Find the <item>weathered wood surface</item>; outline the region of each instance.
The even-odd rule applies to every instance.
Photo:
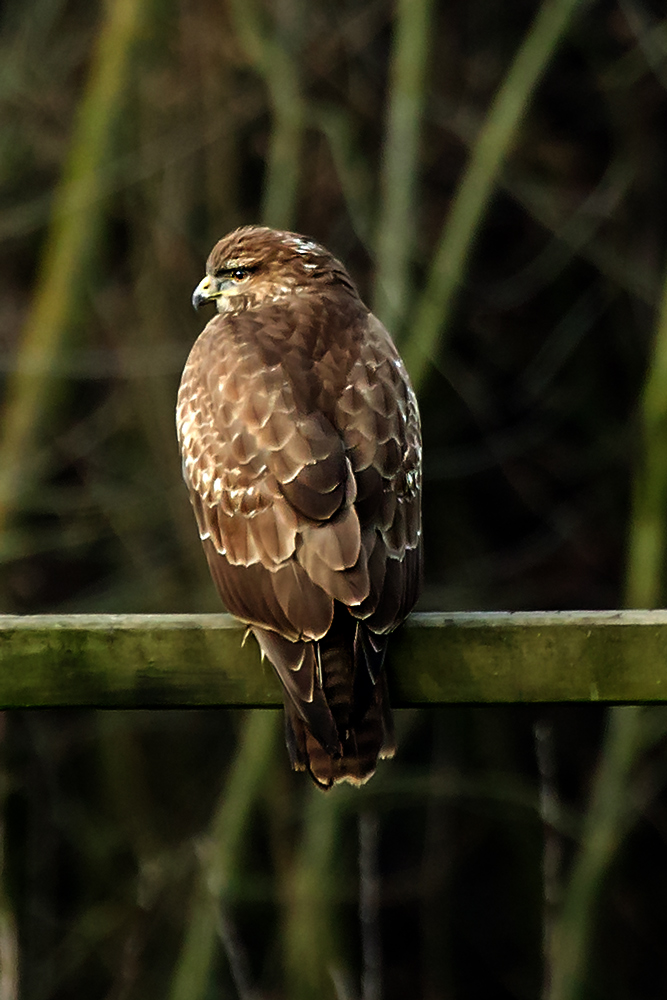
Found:
[[[667,701],[667,611],[609,611],[605,612],[416,614],[392,639],[388,660],[392,702],[397,706],[462,703],[617,702]],[[261,662],[253,637],[242,646],[244,628],[227,615],[146,615],[0,616],[0,707],[92,706],[103,707],[202,706],[273,706],[281,703],[280,689],[269,665]]]

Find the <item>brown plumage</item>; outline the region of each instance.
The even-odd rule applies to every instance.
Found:
[[[359,784],[372,775],[378,757],[393,756],[394,744],[382,665],[389,633],[406,617],[417,599],[421,575],[421,442],[417,403],[405,369],[387,331],[362,302],[345,268],[320,246],[297,234],[247,226],[228,235],[215,246],[207,261],[207,274],[192,296],[194,306],[214,300],[218,311],[194,344],[183,373],[177,404],[177,423],[184,473],[212,577],[227,610],[248,624],[283,684],[288,748],[294,769],[307,769],[321,788],[343,779]]]

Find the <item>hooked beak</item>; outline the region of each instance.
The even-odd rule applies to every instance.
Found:
[[[192,305],[195,310],[208,302],[215,300],[220,295],[218,284],[212,276],[206,275],[198,285],[194,291],[192,297]]]

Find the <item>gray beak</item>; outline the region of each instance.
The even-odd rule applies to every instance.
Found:
[[[194,290],[192,297],[192,305],[195,310],[208,302],[212,301],[217,297],[218,291],[215,281],[211,276],[206,275]]]

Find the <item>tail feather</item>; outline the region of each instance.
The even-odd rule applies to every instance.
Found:
[[[395,748],[388,700],[384,696],[384,684],[380,683],[377,688],[378,695],[364,717],[341,735],[342,754],[338,755],[327,752],[304,723],[289,699],[285,699],[286,740],[293,768],[297,770],[307,770],[317,785],[325,791],[340,781],[359,785],[363,784],[374,774],[378,758],[393,758]]]
[[[334,625],[320,642],[303,641],[293,644],[281,637],[279,641],[265,633],[257,635],[263,650],[273,664],[284,688],[286,743],[294,770],[307,770],[320,788],[327,789],[337,782],[363,783],[373,775],[379,757],[392,757],[395,751],[392,720],[383,669],[386,640],[384,636],[366,634],[365,623],[355,621],[344,608],[334,616]],[[284,642],[289,648],[281,649]]]

